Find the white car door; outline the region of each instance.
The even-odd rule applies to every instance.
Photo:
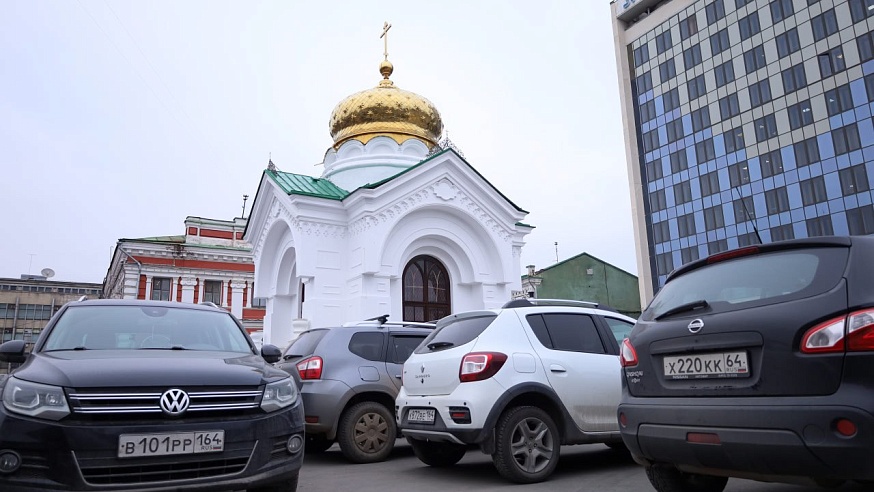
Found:
[[[592,317],[582,313],[553,312],[538,314],[531,314],[525,317],[536,338],[532,343],[541,361],[551,385],[580,429],[587,432],[616,431],[618,427],[616,413],[621,391],[620,365],[618,356],[609,354]]]

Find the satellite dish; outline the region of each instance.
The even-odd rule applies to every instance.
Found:
[[[55,271],[53,269],[49,268],[45,268],[41,270],[42,277],[43,276],[49,278],[53,277],[55,275]]]

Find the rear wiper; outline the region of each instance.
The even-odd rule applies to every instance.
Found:
[[[433,351],[437,349],[442,348],[450,347],[454,346],[454,343],[450,342],[434,342],[427,345],[428,348]]]
[[[659,315],[654,318],[654,320],[659,320],[666,317],[683,312],[690,311],[697,309],[705,308],[709,306],[709,303],[705,300],[701,299],[682,304],[670,309]]]

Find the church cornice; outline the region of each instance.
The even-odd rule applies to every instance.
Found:
[[[406,197],[369,214],[363,216],[353,221],[349,228],[349,235],[354,236],[359,235],[372,228],[377,227],[384,223],[393,222],[413,211],[434,205],[448,204],[465,211],[479,222],[488,230],[492,232],[507,243],[514,237],[516,231],[505,227],[493,217],[475,200],[449,178],[444,176],[429,185]]]

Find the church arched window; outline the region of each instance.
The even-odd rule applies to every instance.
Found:
[[[451,314],[450,289],[449,275],[446,269],[440,261],[430,256],[421,255],[414,258],[405,267],[403,277],[403,321],[434,321]]]

